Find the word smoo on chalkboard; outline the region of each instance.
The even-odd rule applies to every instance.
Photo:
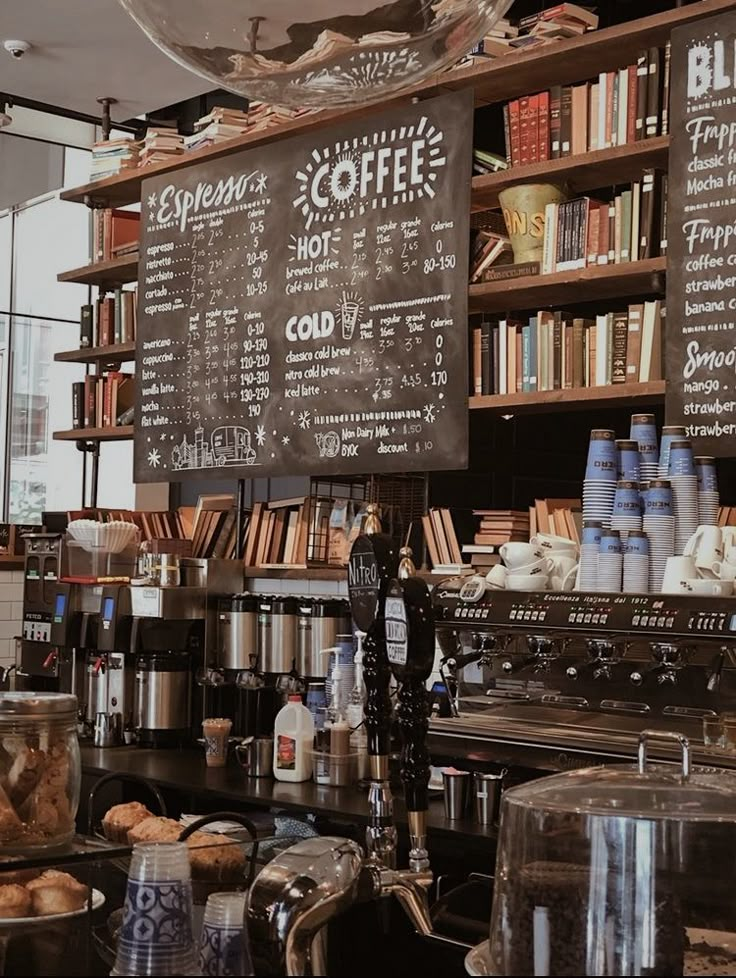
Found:
[[[669,193],[666,365],[667,386],[666,415],[668,424],[684,424],[699,453],[723,456],[736,454],[736,294],[736,16],[733,12],[678,28],[672,35],[672,124]]]
[[[473,97],[461,92],[237,154],[144,182],[137,351],[139,371],[136,411],[135,479],[142,482],[210,475],[334,474],[460,468],[467,466],[467,260]]]

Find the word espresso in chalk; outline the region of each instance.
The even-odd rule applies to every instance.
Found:
[[[255,193],[262,194],[266,191],[268,179],[265,173],[255,170],[238,176],[232,175],[215,183],[200,182],[193,191],[177,188],[175,184],[169,184],[160,192],[158,207],[155,213],[155,220],[161,226],[176,221],[181,231],[185,230],[189,220],[200,212],[222,207],[228,207]]]

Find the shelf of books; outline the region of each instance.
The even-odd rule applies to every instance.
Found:
[[[134,434],[133,424],[128,425],[119,425],[103,427],[85,428],[74,428],[70,430],[57,431],[53,432],[53,439],[60,441],[75,441],[79,440],[96,441],[119,441],[132,439]]]
[[[89,285],[94,285],[106,288],[124,283],[129,283],[137,280],[138,272],[138,256],[137,252],[92,263],[88,265],[61,273],[57,276],[58,282],[65,282]]]
[[[506,167],[495,172],[474,176],[472,183],[471,210],[477,212],[500,207],[499,193],[507,188],[538,181],[563,183],[569,191],[576,194],[633,180],[647,169],[666,169],[669,150],[669,134],[657,137],[553,159],[545,159],[524,165]]]
[[[59,362],[88,363],[92,364],[97,363],[111,364],[131,361],[135,359],[136,344],[134,340],[125,342],[115,343],[108,345],[91,347],[55,353],[54,360]]]
[[[619,264],[595,265],[568,271],[562,271],[544,275],[540,274],[527,275],[517,278],[488,281],[471,285],[469,291],[469,308],[471,312],[502,312],[510,308],[527,309],[535,307],[575,303],[642,295],[663,290],[663,283],[655,279],[666,272],[666,257],[649,259]]]
[[[470,410],[490,410],[499,413],[537,413],[541,411],[566,411],[583,410],[589,407],[613,407],[657,403],[663,401],[665,390],[665,381],[660,380],[643,383],[627,383],[575,389],[555,389],[546,391],[520,392],[501,395],[475,395],[470,397]]]

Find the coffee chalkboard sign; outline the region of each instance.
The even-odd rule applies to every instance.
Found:
[[[135,481],[185,480],[188,475],[255,477],[278,474],[333,474],[461,468],[467,466],[467,291],[472,95],[460,92],[240,153],[143,182],[138,315]]]
[[[681,27],[672,34],[671,152],[670,156],[666,349],[666,423],[685,425],[698,453],[724,457],[736,453],[736,277],[736,11]]]

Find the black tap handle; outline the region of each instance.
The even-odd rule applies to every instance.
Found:
[[[428,786],[430,778],[430,756],[426,746],[426,741],[429,723],[428,718],[428,696],[425,683],[420,678],[407,678],[400,688],[397,713],[402,736],[401,777],[404,787],[407,810],[411,812],[427,811],[428,807]]]
[[[378,622],[367,632],[363,645],[363,677],[366,690],[365,720],[368,742],[368,753],[372,756],[388,756],[390,752],[390,737],[392,708],[389,690],[390,678],[390,671],[386,652],[385,641],[376,637],[376,632],[382,635],[383,629],[376,626],[383,623]]]

